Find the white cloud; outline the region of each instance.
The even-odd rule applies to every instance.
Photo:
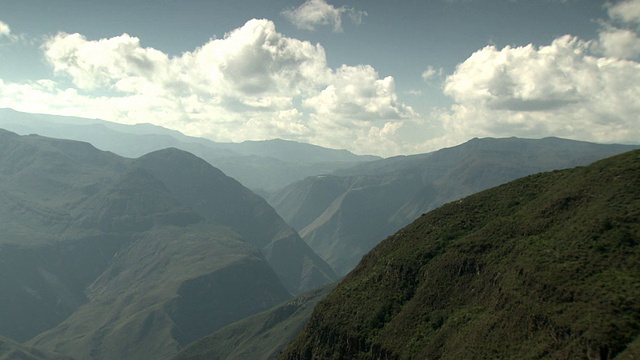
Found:
[[[354,23],[361,24],[363,17],[367,15],[366,12],[360,11],[344,6],[337,8],[329,4],[324,0],[308,0],[297,8],[283,11],[282,14],[296,26],[301,29],[313,30],[318,26],[333,26],[334,31],[338,32],[342,31],[342,18],[343,14],[347,13]]]
[[[442,68],[436,69],[433,66],[429,65],[426,70],[423,71],[421,75],[422,79],[426,82],[431,82],[437,74],[438,77],[442,77],[443,75],[444,70]]]
[[[3,38],[9,40],[13,42],[17,40],[18,38],[16,35],[12,34],[10,26],[4,22],[0,20],[0,42]]]
[[[11,35],[11,31],[9,26],[5,23],[1,21],[0,22],[0,37],[8,37]]]
[[[640,56],[640,38],[636,32],[628,29],[621,29],[607,25],[606,28],[599,33],[599,40],[596,49],[606,56],[622,58],[623,59],[634,59]]]
[[[149,122],[179,130],[191,135],[207,137],[217,141],[240,141],[250,139],[286,138],[312,142],[325,146],[350,149],[368,153],[387,154],[398,149],[397,131],[406,122],[416,121],[417,113],[397,99],[393,77],[381,78],[371,66],[342,66],[335,70],[328,67],[323,46],[286,37],[276,31],[274,24],[267,20],[251,20],[241,27],[230,32],[220,39],[213,39],[195,50],[173,57],[155,49],[142,46],[140,39],[126,34],[106,39],[90,40],[79,34],[60,33],[46,40],[42,47],[45,58],[52,66],[56,79],[24,84],[0,83],[0,107],[12,107],[18,110],[105,119],[123,123]]]
[[[103,87],[114,88],[121,91],[133,93],[153,84],[154,79],[162,70],[166,69],[169,61],[166,55],[154,49],[140,47],[140,39],[124,34],[114,38],[91,41],[79,34],[73,34],[59,33],[44,44],[45,57],[52,65],[55,73],[68,75],[80,89],[91,90]]]
[[[628,23],[640,23],[640,0],[622,0],[615,3],[607,3],[609,17],[615,20],[619,20]]]
[[[380,79],[376,71],[370,66],[361,65],[354,67],[343,65],[334,73],[328,86],[318,94],[305,100],[304,105],[314,109],[317,114],[322,115],[338,116],[345,119],[354,120],[383,120],[409,118],[417,116],[411,108],[399,102],[395,90],[395,83],[392,77]]]
[[[458,67],[445,81],[444,92],[457,102],[449,110],[439,114],[449,138],[465,139],[475,136],[556,136],[602,142],[631,142],[640,139],[639,113],[640,105],[635,99],[640,98],[640,63],[608,57],[598,57],[589,53],[590,43],[571,36],[565,36],[555,40],[551,45],[538,47],[531,45],[520,47],[506,47],[500,50],[493,46],[489,46],[476,52]]]

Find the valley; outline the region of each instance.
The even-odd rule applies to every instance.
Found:
[[[0,124],[23,124],[23,133],[66,133],[67,140],[0,130],[0,346],[0,358],[55,359],[116,359],[377,358],[469,358],[481,353],[507,357],[584,356],[591,354],[635,354],[639,311],[632,300],[637,293],[638,196],[638,154],[634,145],[606,145],[562,139],[484,138],[430,153],[381,159],[297,143],[277,141],[219,145],[155,127],[114,125],[97,121],[86,130],[91,120],[4,112]],[[219,156],[245,172],[245,183],[267,181],[268,185],[250,189],[210,161]],[[280,171],[281,179],[273,183],[258,164],[273,172],[272,160],[286,162],[296,177]],[[528,334],[516,331],[514,325],[527,324]],[[615,327],[620,337],[605,331]],[[111,150],[96,148],[110,143]]]

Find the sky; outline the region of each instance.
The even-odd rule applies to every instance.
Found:
[[[422,153],[459,144],[475,137],[511,137],[540,138],[550,136],[605,143],[640,143],[640,0],[605,1],[587,0],[341,0],[77,0],[0,0],[0,107],[27,112],[95,118],[127,124],[150,123],[220,142],[234,142],[280,138],[381,156]]]

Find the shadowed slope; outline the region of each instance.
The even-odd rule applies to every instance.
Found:
[[[254,193],[203,160],[189,153],[176,149],[165,149],[145,155],[134,163],[149,170],[164,183],[171,193],[185,205],[205,218],[234,228],[246,239],[258,247],[290,292],[296,294],[334,281],[337,277],[333,271],[298,235],[276,212],[266,201]]]
[[[236,359],[240,360],[249,359],[275,359],[286,345],[299,333],[310,317],[314,307],[334,286],[330,285],[306,293],[266,311],[225,327],[214,333],[189,345],[178,353],[172,360],[195,360]]]

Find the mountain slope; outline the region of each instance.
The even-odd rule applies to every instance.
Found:
[[[20,136],[0,129],[0,247],[0,334],[43,350],[72,356],[79,359],[166,359],[189,343],[243,318],[268,309],[292,297],[282,281],[296,288],[330,281],[319,268],[328,268],[261,198],[194,155],[173,149],[157,152],[136,160],[126,159],[111,153],[100,151],[88,144],[33,136]],[[280,279],[267,258],[280,270],[292,270]]]
[[[316,307],[306,328],[283,355],[282,359],[444,358],[611,358],[626,351],[629,357],[640,334],[640,228],[640,151],[633,151],[597,162],[591,166],[529,176],[443,206],[424,215],[375,247],[345,279]]]
[[[330,172],[337,169],[349,167],[364,162],[379,159],[379,157],[356,155],[344,150],[329,149],[318,146],[277,139],[265,141],[249,141],[241,143],[217,143],[206,139],[186,136],[179,132],[148,124],[125,125],[94,119],[17,112],[11,109],[0,109],[0,127],[23,135],[32,134],[89,142],[100,149],[111,151],[122,156],[135,158],[160,149],[175,147],[197,155],[253,190],[275,191],[295,181],[311,176]]]
[[[6,338],[0,337],[0,360],[71,360],[71,358],[63,355],[50,353],[46,352],[30,347],[19,344]]]
[[[339,170],[334,175],[311,177],[287,187],[271,198],[270,202],[286,221],[296,228],[307,243],[340,274],[345,274],[355,266],[361,257],[381,240],[416,219],[419,215],[444,203],[533,173],[582,165],[637,147],[620,145],[603,145],[553,138],[536,140],[509,138],[505,139],[475,139],[461,145],[428,154],[392,158],[366,163],[350,169]]]
[[[203,160],[183,151],[175,149],[165,149],[148,154],[138,159],[135,164],[152,172],[180,202],[207,219],[234,228],[246,239],[258,247],[290,292],[297,294],[336,280],[337,276],[329,266],[286,224],[266,201]]]
[[[310,317],[315,305],[330,292],[334,285],[330,285],[313,290],[266,311],[227,326],[204,338],[194,342],[183,349],[171,359],[176,360],[252,359],[274,359],[302,329]]]

